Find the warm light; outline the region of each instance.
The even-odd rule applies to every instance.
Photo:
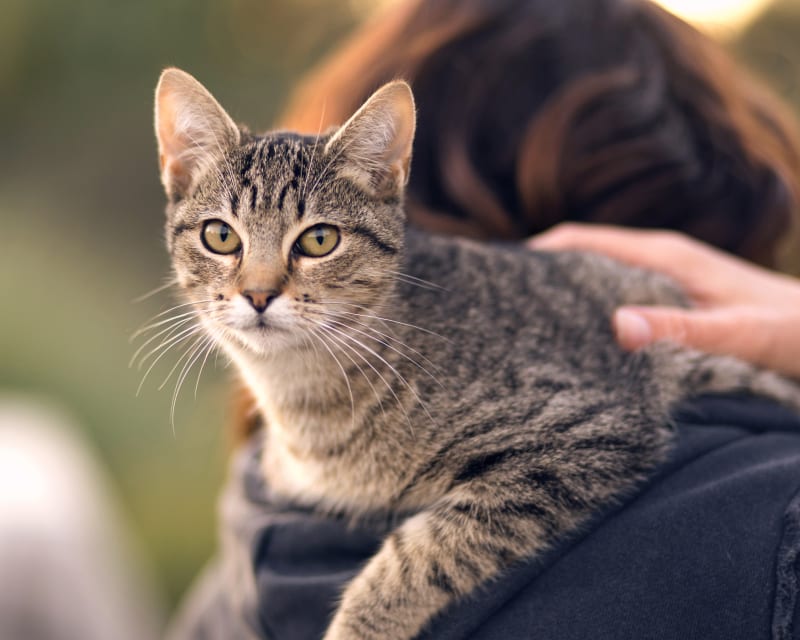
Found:
[[[655,0],[671,12],[701,28],[709,30],[724,36],[734,34],[744,28],[770,4],[771,0]]]

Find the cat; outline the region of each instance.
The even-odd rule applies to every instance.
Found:
[[[379,88],[345,124],[315,137],[280,131],[258,136],[238,127],[197,79],[175,68],[163,72],[156,91],[156,124],[162,180],[167,197],[166,237],[175,275],[204,330],[235,363],[265,422],[262,473],[274,492],[301,505],[353,519],[383,513],[399,521],[380,549],[346,588],[324,640],[413,638],[436,615],[516,562],[539,553],[576,531],[593,513],[629,494],[664,460],[670,447],[669,408],[684,397],[710,392],[760,393],[800,411],[800,392],[792,383],[733,359],[708,356],[663,342],[633,354],[617,347],[609,318],[620,304],[686,304],[681,291],[667,279],[593,254],[540,252],[436,236],[406,227],[403,204],[415,126],[414,98],[408,84],[398,80]]]

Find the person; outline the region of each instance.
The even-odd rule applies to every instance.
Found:
[[[666,334],[712,350],[729,350],[735,341],[704,341],[669,318],[744,314],[773,309],[772,320],[783,327],[773,346],[735,352],[790,374],[800,357],[790,315],[799,285],[718,253],[720,249],[769,268],[777,264],[780,242],[795,221],[800,200],[800,143],[793,120],[772,96],[733,64],[716,44],[647,0],[408,0],[379,13],[300,84],[279,124],[313,134],[345,119],[376,86],[399,75],[410,81],[416,95],[419,123],[407,200],[409,223],[434,231],[490,240],[522,240],[566,221],[670,229],[666,232],[563,226],[533,241],[534,249],[587,248],[664,270],[680,281],[700,306],[697,310],[621,309],[616,314],[618,337],[629,349]],[[688,402],[674,413],[675,444],[668,461],[639,492],[606,509],[572,538],[516,568],[438,617],[420,638],[682,638],[726,639],[791,638],[798,633],[800,517],[800,417],[782,408],[751,397],[705,397]],[[386,526],[371,521],[354,528],[292,505],[272,494],[259,474],[260,422],[242,411],[239,420],[242,440],[221,505],[221,549],[174,622],[170,638],[320,638],[343,586],[376,550]],[[788,304],[783,308],[766,295],[769,288]],[[711,332],[739,326],[729,319]],[[642,241],[639,254],[628,246]]]
[[[783,105],[731,61],[718,45],[649,0],[435,0],[410,0],[393,4],[378,14],[298,85],[279,121],[279,126],[313,134],[345,121],[378,86],[399,76],[409,81],[414,89],[418,120],[407,199],[409,222],[435,232],[453,233],[488,240],[521,240],[567,220],[677,230],[763,266],[776,267],[781,242],[796,219],[800,194],[800,141],[796,123]]]

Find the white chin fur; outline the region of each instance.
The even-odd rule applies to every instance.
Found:
[[[204,324],[209,330],[222,344],[231,343],[236,347],[245,349],[261,356],[268,356],[289,348],[297,347],[302,341],[294,314],[283,296],[278,297],[263,314],[259,314],[243,297],[237,296],[228,305],[221,321],[204,319]]]

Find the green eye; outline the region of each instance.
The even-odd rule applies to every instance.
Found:
[[[339,230],[332,225],[320,224],[308,229],[300,235],[295,245],[296,250],[302,255],[312,257],[322,257],[332,252],[338,244],[340,237]]]
[[[222,254],[231,254],[239,250],[241,246],[241,241],[239,237],[228,224],[220,220],[211,220],[204,224],[202,232],[202,239],[203,243],[207,249],[215,253]]]

